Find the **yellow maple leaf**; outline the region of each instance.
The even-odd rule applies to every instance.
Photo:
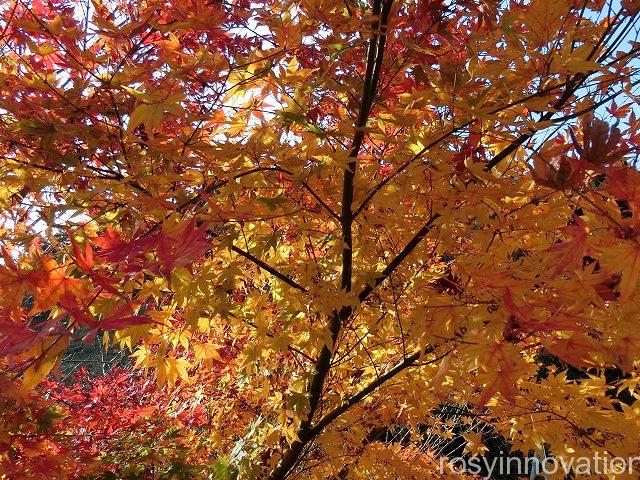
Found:
[[[20,389],[21,393],[26,393],[32,389],[44,379],[51,371],[61,358],[62,354],[69,344],[69,337],[59,337],[49,342],[47,346],[43,348],[43,352],[40,357],[33,362],[25,372],[22,378],[22,383]]]
[[[601,249],[602,255],[601,260],[608,269],[613,272],[622,272],[621,280],[619,285],[620,295],[620,300],[626,300],[631,297],[637,287],[640,274],[640,245],[634,242],[628,241],[623,243]]]
[[[465,450],[473,456],[478,456],[483,454],[489,449],[485,446],[482,441],[482,434],[477,432],[470,431],[462,434],[462,435],[466,442]]]
[[[209,360],[211,359],[222,362],[222,358],[218,352],[221,346],[210,343],[204,344],[194,344],[194,351],[195,357],[197,361]]]

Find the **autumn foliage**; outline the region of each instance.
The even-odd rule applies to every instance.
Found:
[[[294,1],[100,0],[7,0],[0,9],[0,479],[170,479],[195,478],[334,479],[447,478],[438,468],[442,453],[426,439],[458,440],[467,454],[483,453],[495,438],[522,454],[635,456],[640,452],[640,177],[636,164],[640,150],[640,4],[633,0],[298,0]],[[98,341],[109,351],[123,351],[130,365],[97,375],[80,368],[71,378],[60,373],[69,344]],[[441,412],[456,407],[456,421]]]

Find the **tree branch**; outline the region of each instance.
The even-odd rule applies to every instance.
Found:
[[[296,289],[305,293],[309,291],[299,284],[293,279],[277,270],[258,258],[234,245],[230,248],[235,252],[259,266],[261,268],[267,271],[276,277],[290,286]]]
[[[374,186],[356,209],[353,217],[356,218],[368,205],[382,188],[404,171],[412,164],[421,158],[428,151],[435,147],[449,137],[465,129],[474,123],[478,119],[474,118],[460,125],[449,130],[431,142],[402,164],[392,173]],[[515,106],[520,105],[530,100],[552,92],[560,88],[566,88],[576,80],[572,77],[568,81],[548,87],[497,108],[488,113],[494,115]],[[525,142],[532,134],[523,139],[517,138],[514,142],[522,142],[518,146]],[[515,150],[515,149],[501,157],[498,161],[499,162]],[[585,80],[594,72],[585,74]]]
[[[407,244],[400,253],[397,254],[387,266],[376,278],[373,285],[368,285],[362,290],[358,296],[358,299],[360,303],[364,302],[371,292],[389,277],[409,254],[413,251],[429,232],[434,221],[441,216],[435,212],[426,223],[413,237]]]
[[[313,438],[317,437],[322,431],[326,427],[352,407],[357,404],[389,380],[393,378],[408,367],[412,366],[423,356],[433,353],[438,346],[429,345],[422,350],[418,350],[381,375],[357,393],[347,398],[337,407],[322,417],[314,426],[311,431]],[[451,349],[438,357],[426,363],[431,364],[443,358],[452,351]]]
[[[383,7],[380,0],[374,0],[373,15],[377,17],[369,44],[362,99],[358,116],[355,125],[355,132],[349,157],[353,159],[349,163],[344,173],[341,212],[340,218],[343,244],[342,261],[341,289],[347,292],[351,290],[352,282],[352,235],[353,213],[352,209],[354,194],[355,176],[357,164],[357,158],[365,136],[365,127],[368,119],[380,74],[384,55],[386,26],[393,0],[385,0]],[[341,326],[352,313],[352,307],[346,306],[331,315],[327,326],[331,336],[330,346],[325,344],[322,348],[315,366],[315,373],[311,380],[308,393],[309,397],[309,411],[306,418],[301,423],[297,433],[298,438],[283,455],[279,463],[269,476],[270,480],[281,480],[285,479],[300,457],[305,447],[312,438],[311,433],[312,422],[321,399],[325,380],[329,372],[335,344],[339,335]]]
[[[563,107],[568,100],[582,84],[593,72],[585,74],[576,74],[567,85],[563,93],[553,106],[553,110],[550,110],[543,114],[537,123],[542,123],[551,120],[556,111]],[[515,139],[506,147],[498,153],[485,165],[484,170],[488,172],[493,168],[523,145],[526,141],[533,137],[539,130],[532,129],[529,133],[522,134]]]
[[[278,166],[270,167],[257,167],[235,175],[232,177],[212,183],[203,188],[203,192],[195,195],[181,204],[177,209],[180,212],[182,212],[192,205],[200,205],[204,200],[204,195],[213,193],[216,190],[228,184],[231,180],[235,180],[259,172],[278,172],[289,176],[293,176],[293,172]],[[306,181],[299,179],[301,184],[328,213],[338,221],[340,221],[338,214],[324,201],[319,196],[309,185]],[[289,180],[294,181],[295,179]]]
[[[553,109],[548,111],[539,119],[537,123],[542,123],[551,120],[554,114],[564,106],[567,102],[591,75],[598,72],[598,70],[592,70],[585,73],[577,73],[570,78],[566,84],[565,90],[558,100],[553,104]],[[484,170],[488,172],[515,151],[534,135],[538,130],[531,129],[532,131],[521,135],[511,142],[512,143],[497,154],[485,165]],[[607,37],[610,33],[613,35],[616,29],[612,27],[618,23],[614,21],[607,28],[604,33],[593,47],[586,60],[591,60],[597,52],[600,46],[607,43]],[[609,48],[603,54],[596,59],[601,63],[609,53]],[[616,14],[616,20],[621,13],[621,11]]]

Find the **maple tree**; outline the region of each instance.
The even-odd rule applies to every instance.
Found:
[[[627,458],[640,453],[640,367],[640,173],[635,166],[640,146],[638,108],[640,4],[633,0],[494,0],[340,1],[16,0],[0,5],[0,236],[1,474],[6,478],[117,478],[428,478],[439,474],[436,451],[423,448],[425,431],[449,439],[455,430],[442,408],[457,405],[468,428],[462,435],[468,453],[483,452],[490,435],[503,437],[514,451],[549,451],[558,458],[597,452]],[[130,352],[134,374],[115,370],[100,379],[80,373],[71,385],[55,381],[56,370],[72,338]],[[397,427],[409,432],[404,444],[383,440]]]

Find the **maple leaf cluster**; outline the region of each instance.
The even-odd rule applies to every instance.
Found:
[[[203,392],[197,389],[185,389],[168,395],[152,381],[130,371],[115,368],[102,378],[89,377],[85,368],[77,371],[73,383],[67,384],[45,381],[40,387],[41,397],[24,398],[19,402],[4,401],[2,407],[3,419],[0,455],[3,459],[3,474],[10,477],[39,478],[150,478],[154,475],[172,474],[197,475],[214,466],[208,457],[215,439]]]

